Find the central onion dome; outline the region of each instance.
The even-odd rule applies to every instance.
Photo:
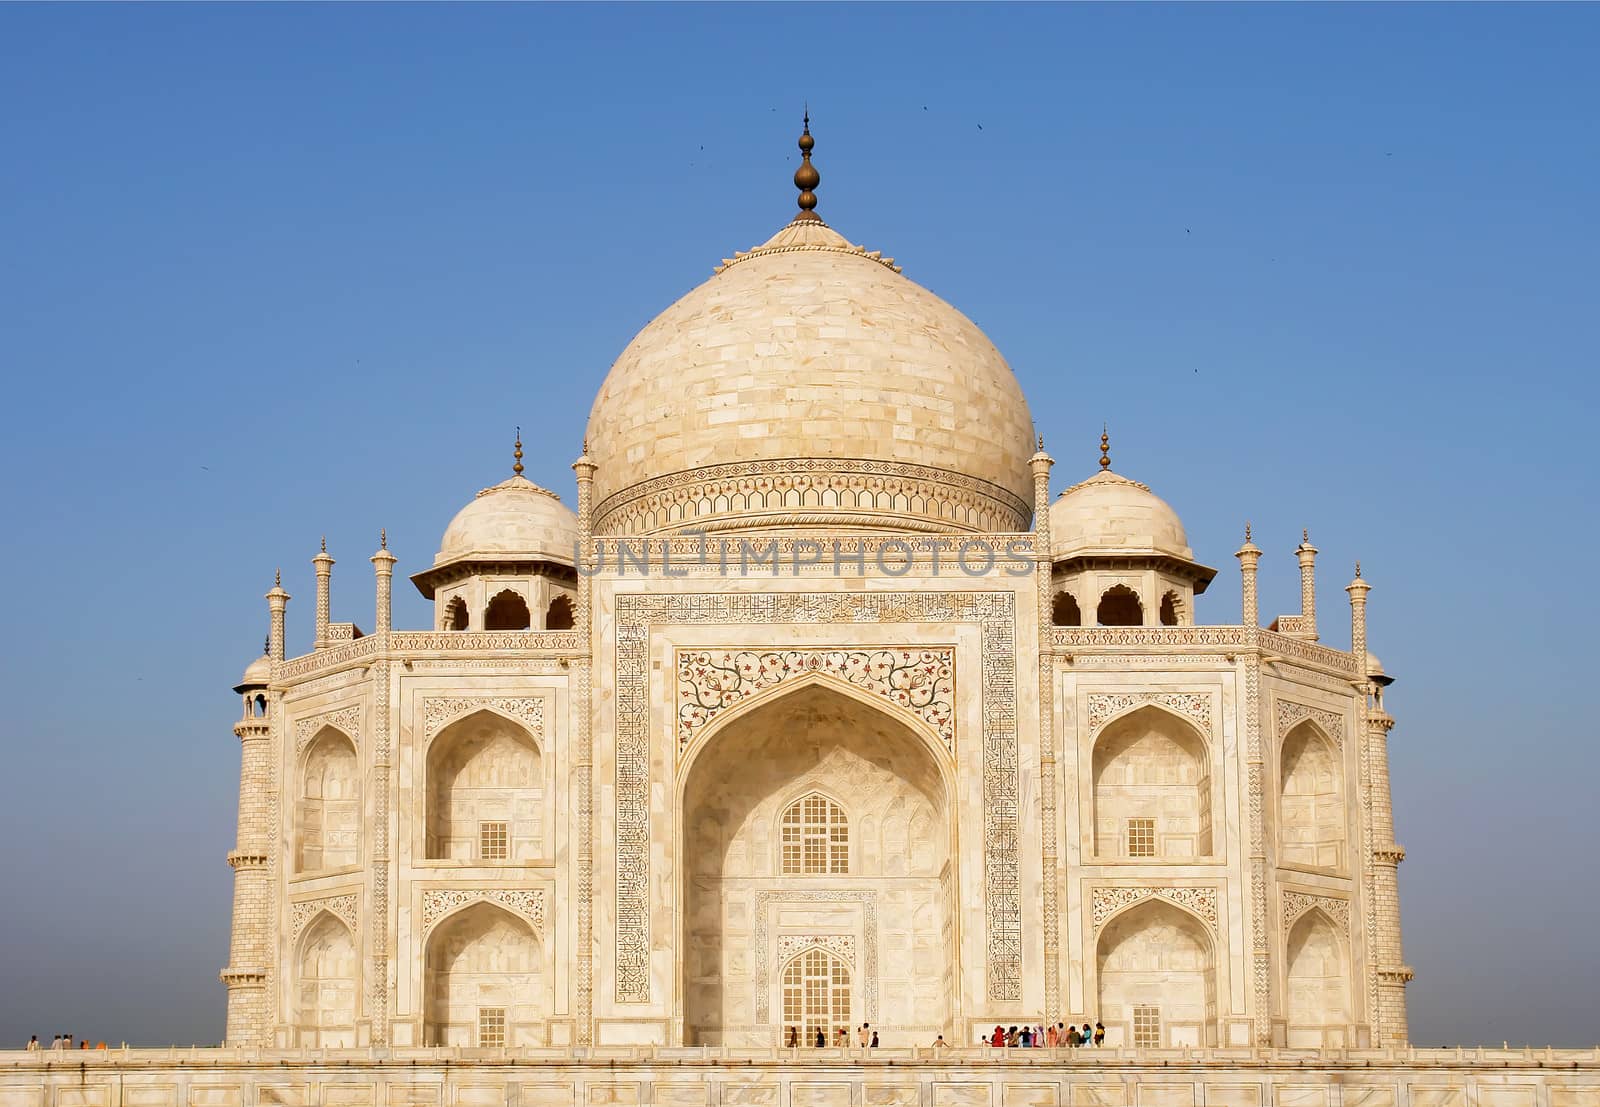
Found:
[[[804,160],[794,179],[801,192],[799,215],[763,245],[725,260],[711,279],[685,295],[642,330],[619,356],[597,395],[588,424],[587,453],[594,463],[594,529],[597,534],[643,534],[690,530],[1013,532],[1027,528],[1031,515],[1032,420],[1022,390],[1005,360],[978,327],[942,299],[901,275],[893,260],[851,244],[816,216],[809,125],[799,141]]]

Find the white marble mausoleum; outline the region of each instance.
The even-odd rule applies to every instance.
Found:
[[[780,1046],[870,1023],[885,1047],[973,1043],[996,1025],[1103,1022],[1112,1046],[1386,1048],[1407,1041],[1405,985],[1387,762],[1386,674],[1366,646],[1367,582],[1352,580],[1334,646],[1323,644],[1313,545],[1296,548],[1302,608],[1262,625],[1250,535],[1233,555],[1243,579],[1243,610],[1206,621],[1201,597],[1217,571],[1192,550],[1177,511],[1101,453],[1074,448],[1060,476],[1010,366],[977,326],[878,252],[854,245],[818,217],[807,132],[797,215],[662,312],[623,349],[595,398],[572,489],[555,474],[514,474],[469,497],[411,583],[435,604],[432,627],[396,630],[389,615],[395,553],[375,552],[376,610],[318,553],[313,651],[285,657],[286,591],[269,591],[270,642],[240,680],[242,761],[226,1029],[229,1044],[271,1047]]]

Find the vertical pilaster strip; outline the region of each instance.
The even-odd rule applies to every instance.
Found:
[[[575,1015],[578,1045],[593,1045],[594,940],[593,933],[594,890],[593,879],[594,860],[592,711],[593,645],[592,481],[596,466],[588,456],[586,441],[580,458],[573,463],[577,481],[579,536],[575,556],[578,572],[575,626],[585,647],[584,655],[574,662],[571,690],[572,716],[576,732],[570,745],[573,759],[573,789],[577,798],[576,935],[577,958]]]
[[[390,851],[391,711],[391,663],[381,659],[373,665],[371,672],[374,690],[372,722],[374,760],[372,777],[373,797],[373,823],[371,867],[370,972],[367,991],[370,998],[370,1034],[373,1045],[385,1045],[389,1040],[388,1014],[392,1007],[391,996],[395,982],[391,979],[389,945],[391,914],[389,899]],[[386,655],[388,650],[388,634],[386,629],[378,648]]]
[[[1267,860],[1263,809],[1264,767],[1261,733],[1259,627],[1248,621],[1244,630],[1245,641],[1251,648],[1245,659],[1246,753],[1251,915],[1252,1012],[1256,1044],[1269,1047],[1272,1039],[1271,976],[1267,899]]]
[[[1051,648],[1052,577],[1053,567],[1049,513],[1049,476],[1054,461],[1043,451],[1041,438],[1038,451],[1030,460],[1034,484],[1034,524],[1036,595],[1036,643],[1038,668],[1041,829],[1043,960],[1046,1014],[1060,1011],[1061,982],[1059,948],[1058,853],[1056,772],[1057,768],[1053,698],[1054,660]]]

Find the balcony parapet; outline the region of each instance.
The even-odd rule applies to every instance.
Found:
[[[1117,627],[1056,627],[1051,632],[1051,648],[1057,655],[1133,649],[1152,652],[1190,650],[1231,653],[1254,653],[1268,660],[1275,657],[1293,660],[1347,679],[1356,680],[1361,672],[1357,658],[1351,653],[1263,629],[1223,625]]]

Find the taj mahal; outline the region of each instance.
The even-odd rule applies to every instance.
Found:
[[[283,657],[287,594],[273,588],[269,647],[241,678],[243,763],[228,990],[227,1041],[285,1046],[525,1046],[634,1043],[768,1046],[870,1023],[886,1046],[973,1041],[997,1023],[1103,1020],[1111,1043],[1148,1046],[1367,1045],[1406,1040],[1405,989],[1386,765],[1384,671],[1365,649],[1365,581],[1348,585],[1354,653],[1320,645],[1313,546],[1298,548],[1303,609],[1261,627],[1252,586],[1261,550],[1243,543],[1244,611],[1225,625],[1202,625],[1195,604],[1217,571],[1197,559],[1174,508],[1101,456],[1052,494],[1053,466],[1011,368],[978,327],[879,253],[852,244],[818,217],[808,126],[795,217],[661,313],[620,354],[595,399],[576,473],[575,509],[516,469],[463,506],[413,583],[435,606],[434,627],[415,633],[390,627],[391,552],[379,549],[374,630],[332,620],[332,556],[318,553],[315,650]]]
[[[317,552],[313,650],[285,656],[291,596],[277,583],[266,593],[269,640],[238,682],[241,766],[234,874],[224,1047],[210,1051],[123,1051],[69,1072],[48,1055],[0,1070],[0,1107],[539,1107],[556,1104],[815,1107],[1600,1107],[1600,1055],[1593,1051],[1417,1051],[1410,1046],[1388,763],[1390,677],[1367,646],[1368,583],[1356,565],[1335,608],[1321,607],[1311,535],[1267,562],[1299,572],[1299,611],[1261,613],[1256,581],[1264,554],[1241,519],[1237,550],[1195,551],[1179,514],[1113,453],[1110,433],[1048,455],[1056,430],[1035,417],[1001,351],[962,313],[820,218],[809,119],[799,141],[798,206],[762,244],[734,253],[623,348],[595,398],[572,474],[525,473],[520,438],[408,578],[433,607],[432,626],[397,630],[390,616],[398,555],[381,539],[359,587]],[[1010,1051],[981,1044],[998,1024],[1102,1023],[1100,1049]],[[1217,564],[1241,575],[1242,609],[1202,618]],[[882,1046],[857,1048],[863,1023]]]

